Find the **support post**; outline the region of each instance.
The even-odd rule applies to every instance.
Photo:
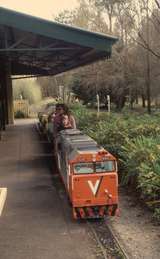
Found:
[[[3,67],[1,67],[0,76],[1,92],[2,98],[1,96],[2,101],[2,105],[3,115],[5,123],[3,124],[13,124],[14,120],[13,103],[13,92],[12,87],[11,72],[10,63],[8,60],[4,59],[3,60]]]
[[[0,86],[1,84],[0,91],[0,95],[1,107],[1,111],[2,129],[5,130],[5,127],[8,121],[7,113],[7,109],[6,100],[7,100],[6,93],[5,85],[4,80],[5,82],[4,77],[4,72],[3,74],[4,70],[3,72],[1,67],[0,72]]]
[[[10,61],[6,61],[5,72],[6,80],[7,96],[7,104],[8,108],[7,106],[8,114],[8,124],[13,124],[14,122],[14,118],[13,101],[13,90],[12,86],[11,71],[11,66]]]

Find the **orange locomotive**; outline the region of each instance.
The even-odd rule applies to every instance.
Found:
[[[117,164],[115,157],[113,156],[103,148],[97,145],[97,143],[91,138],[80,131],[75,129],[70,129],[61,131],[58,138],[58,148],[57,152],[58,168],[72,204],[73,210],[73,216],[75,219],[80,218],[96,218],[103,217],[106,215],[116,215],[118,211],[118,187]]]

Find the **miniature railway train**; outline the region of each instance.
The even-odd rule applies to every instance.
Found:
[[[112,216],[117,214],[118,210],[118,186],[117,163],[115,158],[108,152],[103,148],[97,145],[97,143],[91,138],[80,131],[74,129],[70,129],[61,131],[59,135],[57,155],[58,164],[58,168],[71,202],[73,210],[73,216],[75,219],[80,218],[94,218],[103,217],[106,215]]]
[[[75,219],[84,218],[102,218],[108,215],[111,216],[118,215],[118,185],[117,162],[115,157],[102,147],[98,146],[97,142],[88,136],[84,134],[79,130],[75,129],[67,129],[59,132],[57,150],[56,157],[58,169],[71,203],[72,204],[73,216]]]

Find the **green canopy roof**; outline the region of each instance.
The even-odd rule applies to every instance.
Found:
[[[102,34],[96,33],[54,22],[39,18],[24,14],[0,7],[0,67],[3,66],[4,59],[9,59],[11,62],[11,69],[12,75],[54,75],[95,61],[104,58],[109,58],[111,55],[112,45],[117,42],[117,38]]]

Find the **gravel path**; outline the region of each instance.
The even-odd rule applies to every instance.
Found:
[[[130,258],[139,259],[160,259],[160,226],[155,226],[152,221],[150,213],[146,210],[137,205],[136,201],[123,192],[120,192],[120,217],[115,217],[110,219],[111,224],[113,228],[121,242],[124,246]]]

